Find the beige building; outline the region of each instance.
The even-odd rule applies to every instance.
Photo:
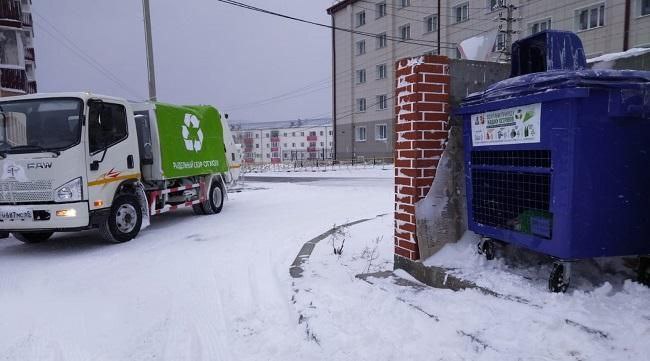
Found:
[[[463,56],[457,45],[468,38],[480,35],[493,40],[492,49],[486,56],[487,60],[504,61],[507,47],[507,34],[498,30],[508,30],[506,19],[508,12],[503,5],[513,5],[511,28],[512,41],[546,29],[570,30],[577,33],[582,40],[588,58],[611,52],[618,52],[635,47],[650,47],[650,0],[466,0],[342,0],[328,9],[334,27],[349,31],[333,30],[333,107],[336,157],[340,159],[368,156],[392,156],[392,126],[394,115],[394,63],[401,58],[431,53],[457,58]]]
[[[33,27],[31,9],[31,0],[0,0],[0,96],[10,96],[37,92],[37,88],[35,76],[35,54],[33,42]]]

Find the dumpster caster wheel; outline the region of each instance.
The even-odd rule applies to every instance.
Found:
[[[553,264],[553,269],[551,272],[548,283],[548,287],[549,291],[556,293],[564,293],[568,288],[570,282],[570,278],[571,264],[567,262],[557,262]]]
[[[483,238],[478,244],[478,253],[484,255],[487,260],[493,260],[495,257],[495,244],[493,240],[489,238]]]
[[[640,257],[639,262],[638,271],[637,269],[638,275],[638,282],[643,284],[646,286],[650,287],[650,257]]]

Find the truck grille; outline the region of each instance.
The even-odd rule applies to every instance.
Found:
[[[36,181],[21,182],[13,181],[0,181],[0,203],[13,203],[36,202],[46,202],[53,201],[52,180],[38,180]]]

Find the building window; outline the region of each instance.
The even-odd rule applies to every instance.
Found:
[[[259,134],[256,133],[255,136],[255,138],[259,138]]]
[[[530,25],[530,31],[531,35],[546,30],[551,29],[551,18],[535,22]]]
[[[379,125],[376,125],[376,140],[386,140],[387,138],[387,125],[383,124]]]
[[[385,1],[377,4],[376,5],[376,18],[381,18],[387,15],[387,6]]]
[[[380,110],[384,110],[388,108],[388,99],[387,95],[378,95],[377,98],[378,109]]]
[[[287,137],[287,133],[285,131],[283,134],[284,137]]]
[[[402,8],[410,6],[411,1],[409,0],[400,0],[400,7],[402,7]]]
[[[366,110],[366,99],[364,98],[358,98],[357,101],[357,111],[360,112],[365,112]]]
[[[328,132],[330,137],[332,135],[332,131],[331,130]]]
[[[460,4],[452,8],[452,16],[455,24],[456,23],[460,23],[468,20],[469,18],[468,9],[469,11],[469,4],[467,1],[466,3]]]
[[[639,12],[640,16],[643,16],[650,15],[650,0],[638,0],[639,8]]]
[[[284,143],[283,146],[283,148],[287,148],[287,143]]]
[[[324,146],[324,142],[320,142],[320,146],[323,147]]]
[[[269,138],[270,134],[268,133],[266,133],[265,136],[267,138]]]
[[[296,143],[292,143],[292,148],[295,148],[296,147]]]
[[[255,144],[256,148],[259,149],[259,144]]]
[[[493,49],[494,52],[497,52],[506,50],[506,34],[504,33],[498,33],[495,42]]]
[[[356,27],[359,27],[365,25],[366,21],[366,16],[365,11],[361,11],[356,14]]]
[[[489,11],[494,11],[498,9],[503,7],[505,5],[504,0],[487,0],[487,7]]]
[[[605,25],[604,16],[605,9],[605,5],[602,3],[586,8],[576,10],[576,24],[578,30],[587,30],[603,26]]]
[[[362,55],[366,53],[366,47],[365,40],[361,40],[356,43],[356,55]]]
[[[424,19],[425,27],[425,33],[428,33],[437,31],[437,15],[433,15],[429,16]]]
[[[266,158],[270,158],[270,153],[266,153]]]
[[[325,135],[324,134],[323,130],[322,132],[321,130],[319,134],[321,135],[319,136],[321,136]]]
[[[270,149],[270,144],[269,143],[266,144],[268,149],[269,147]]]
[[[381,64],[376,66],[377,79],[385,79],[387,76],[387,68],[386,64]]]
[[[366,71],[365,69],[361,69],[356,71],[356,83],[358,84],[362,84],[366,82]]]
[[[301,147],[304,147],[305,143],[303,142],[301,142]]]
[[[405,24],[407,25],[400,26],[399,29],[399,33],[401,40],[407,40],[411,39],[410,28],[410,24]]]
[[[387,35],[386,33],[382,33],[378,35],[377,36],[377,47],[378,49],[385,48],[387,45]]]
[[[357,127],[356,136],[356,140],[359,141],[366,141],[366,127]]]
[[[300,136],[304,136],[306,134],[304,132],[300,132]]]

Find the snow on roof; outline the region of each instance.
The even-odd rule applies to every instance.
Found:
[[[632,48],[624,52],[610,53],[595,57],[587,60],[587,63],[603,62],[616,60],[635,56],[650,52],[650,48]]]
[[[291,128],[312,127],[325,126],[332,126],[332,118],[318,118],[316,119],[302,119],[287,121],[252,122],[232,122],[231,127],[232,131],[247,130],[278,129]]]

